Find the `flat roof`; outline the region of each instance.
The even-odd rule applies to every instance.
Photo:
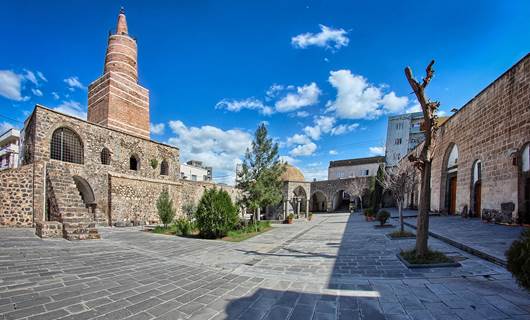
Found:
[[[370,157],[360,158],[350,159],[331,161],[330,162],[329,166],[330,168],[335,167],[352,166],[357,165],[368,164],[377,163],[381,163],[385,161],[385,157],[383,156],[373,156],[375,157]]]

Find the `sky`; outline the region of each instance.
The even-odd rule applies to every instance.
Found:
[[[21,125],[37,104],[86,119],[87,86],[102,75],[108,31],[114,29],[120,6],[125,8],[130,34],[138,41],[139,83],[150,90],[151,139],[180,147],[182,161],[196,159],[214,167],[214,181],[233,183],[235,167],[241,160],[258,124],[266,123],[270,134],[279,145],[282,158],[302,170],[307,180],[326,178],[329,161],[384,154],[388,115],[420,110],[402,71],[409,65],[419,79],[430,60],[435,59],[435,76],[427,90],[430,99],[441,101],[440,115],[450,115],[452,109],[463,105],[530,51],[530,1],[285,1],[95,1],[12,1],[2,3],[0,13],[0,38],[3,44],[0,53],[0,131]]]

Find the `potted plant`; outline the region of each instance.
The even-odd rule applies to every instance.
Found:
[[[294,215],[295,214],[291,213],[287,216],[286,221],[287,224],[291,224],[293,223]]]
[[[374,212],[372,208],[367,208],[364,210],[365,220],[368,221],[373,221]]]
[[[390,213],[388,211],[384,210],[381,210],[377,213],[376,218],[379,222],[381,227],[385,226],[386,223],[390,217]]]
[[[308,221],[311,221],[313,216],[313,213],[310,212],[308,215]]]

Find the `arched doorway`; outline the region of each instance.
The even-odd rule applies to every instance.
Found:
[[[83,178],[79,176],[73,176],[73,179],[75,183],[83,202],[88,210],[89,213],[94,214],[95,214],[96,206],[97,206],[94,194],[92,189],[89,183]]]
[[[307,207],[307,194],[305,190],[302,186],[297,186],[293,191],[291,202],[294,214],[298,217],[302,214],[306,213],[308,208]]]
[[[315,191],[311,197],[311,211],[316,212],[323,212],[327,211],[327,199],[324,193],[320,191]]]
[[[480,160],[476,160],[473,164],[472,168],[471,191],[471,208],[470,206],[471,212],[471,216],[476,217],[480,217],[482,208],[481,203],[481,182],[482,164]]]
[[[445,164],[443,172],[446,177],[441,179],[445,184],[445,192],[444,207],[450,215],[455,215],[456,213],[457,186],[458,168],[458,148],[456,144],[452,144],[448,149],[445,156]],[[444,190],[443,186],[440,190]]]
[[[343,190],[339,190],[334,194],[333,199],[332,205],[333,211],[349,211],[350,204],[351,200],[351,198],[350,194]]]
[[[519,212],[523,215],[519,218],[522,223],[530,224],[530,143],[526,143],[521,150],[519,158],[519,172],[518,176],[519,184],[518,188]]]

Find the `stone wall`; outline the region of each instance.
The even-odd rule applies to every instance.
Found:
[[[153,179],[149,179],[123,175],[109,174],[110,194],[110,215],[113,222],[125,222],[160,223],[157,210],[156,203],[161,193],[165,190],[167,190],[177,211],[177,216],[181,214],[181,202],[180,195],[182,188],[181,183]]]
[[[215,187],[216,188],[227,191],[235,205],[239,194],[239,190],[234,187],[226,185],[218,185],[211,182],[199,181],[181,180],[182,185],[181,200],[180,199],[181,206],[177,209],[181,210],[182,205],[190,203],[197,205],[201,198],[205,190],[210,189]]]
[[[462,212],[464,207],[471,208],[472,186],[471,180],[473,163],[479,159],[482,164],[482,209],[500,211],[502,203],[515,203],[514,218],[518,210],[518,181],[520,173],[517,163],[517,156],[523,146],[530,141],[530,54],[520,61],[482,91],[445,122],[440,128],[435,143],[435,155],[432,168],[432,181],[431,208],[436,211],[447,211],[447,160],[450,149],[453,145],[457,145],[459,154],[458,163],[456,209],[458,213]]]
[[[42,217],[44,210],[44,193],[43,188],[44,180],[44,164],[41,162],[36,163],[2,171],[0,173],[0,227],[32,227],[34,224],[34,213],[37,218]]]
[[[318,195],[317,193],[324,196],[324,200],[327,204],[327,211],[333,211],[333,201],[335,197],[337,197],[339,191],[344,191],[355,197],[357,192],[355,190],[357,185],[361,187],[360,189],[364,190],[364,191],[368,190],[370,186],[370,181],[375,177],[357,177],[355,178],[341,179],[335,180],[331,180],[315,181],[310,183],[310,198],[313,202],[313,197]],[[363,199],[364,203],[367,199]]]

